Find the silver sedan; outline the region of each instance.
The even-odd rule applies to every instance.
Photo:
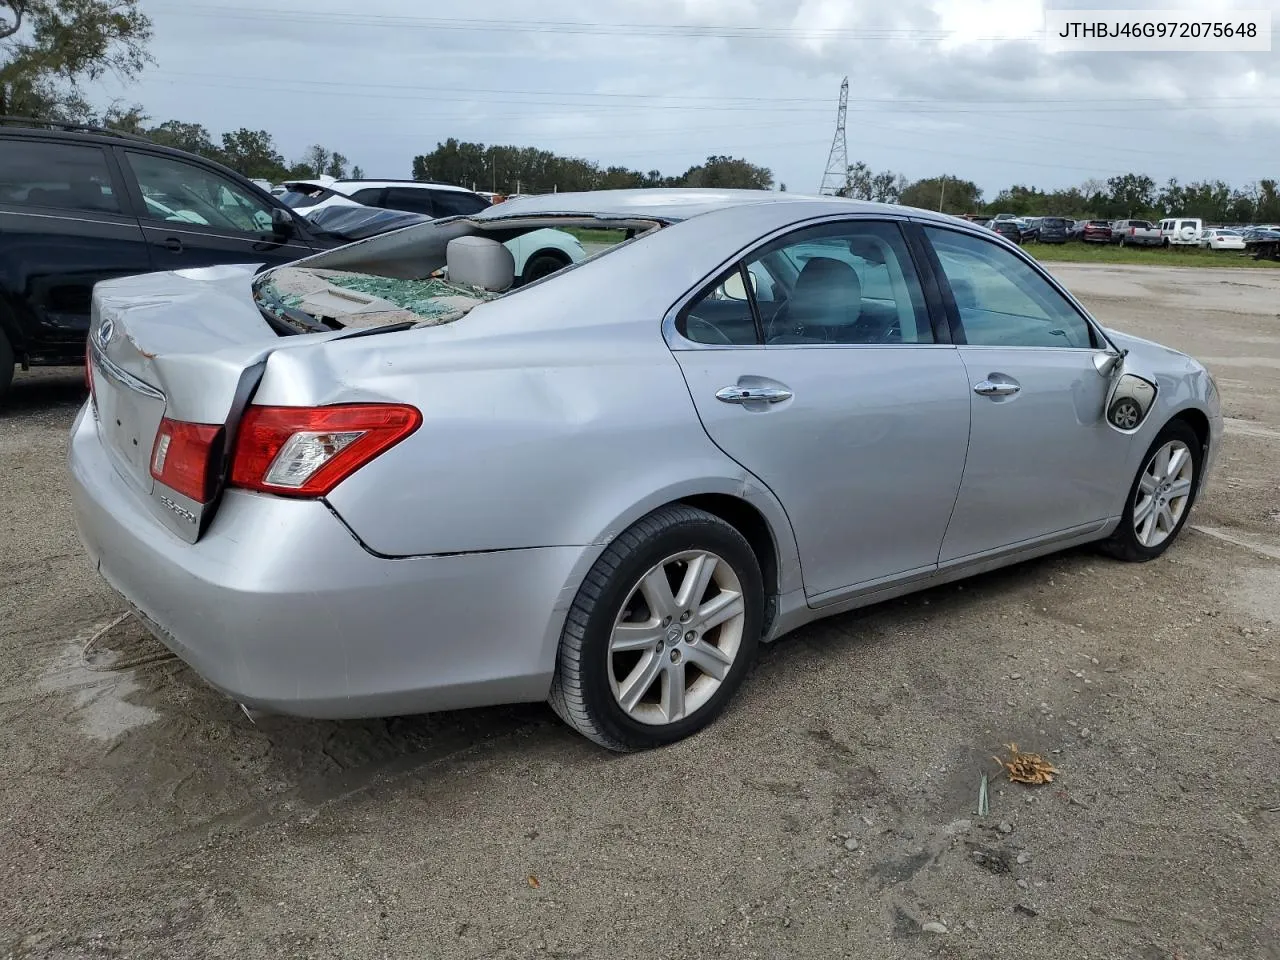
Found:
[[[1218,393],[1205,367],[1179,352],[1104,328],[1033,260],[999,236],[954,219],[910,208],[759,192],[661,190],[530,197],[388,233],[268,271],[233,265],[112,280],[96,286],[89,354],[92,395],[75,422],[69,456],[79,534],[101,573],[153,632],[210,683],[251,708],[341,719],[547,699],[564,720],[602,746],[622,750],[672,743],[711,722],[743,681],[758,647],[812,620],[1090,541],[1123,561],[1153,560],[1180,534],[1223,436]],[[508,241],[547,227],[574,232],[593,255],[532,283],[515,276]]]

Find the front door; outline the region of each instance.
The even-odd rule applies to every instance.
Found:
[[[1131,478],[1126,475],[1130,438],[1106,426],[1103,412],[1111,381],[1098,373],[1093,361],[1104,345],[1087,320],[1047,279],[1021,257],[984,238],[943,228],[927,227],[923,230],[941,266],[945,286],[954,302],[955,337],[968,377],[973,417],[964,479],[940,556],[942,563],[1048,537],[1119,515]]]
[[[272,206],[233,180],[203,166],[166,156],[122,149],[124,172],[135,177],[142,207],[139,220],[148,241],[153,267],[159,271],[232,263],[257,263],[278,264],[297,260],[313,252],[312,247],[299,237],[284,238],[272,232]]]
[[[835,599],[850,588],[933,569],[962,475],[971,414],[965,370],[953,346],[936,344],[911,256],[897,223],[851,219],[801,229],[759,248],[680,311],[673,348],[705,428],[719,447],[773,490],[788,514],[798,543],[806,595],[816,604]]]

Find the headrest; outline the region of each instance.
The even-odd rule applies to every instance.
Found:
[[[791,317],[803,325],[835,327],[855,324],[861,314],[861,284],[855,269],[844,261],[823,257],[814,257],[808,260],[798,277],[791,299]]]
[[[476,287],[493,292],[502,292],[511,287],[514,281],[514,257],[504,245],[492,239],[476,236],[462,236],[448,242],[446,253],[447,273],[449,281]]]

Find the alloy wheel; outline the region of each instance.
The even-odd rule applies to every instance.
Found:
[[[1158,547],[1173,534],[1187,509],[1193,489],[1194,461],[1189,447],[1181,441],[1173,440],[1161,446],[1147,463],[1140,478],[1133,509],[1133,523],[1138,542],[1148,548]]]
[[[740,579],[727,561],[711,552],[694,550],[676,554],[651,567],[632,588],[615,623],[609,645],[609,681],[614,696],[624,712],[635,721],[650,725],[672,724],[694,713],[711,699],[730,672],[742,644],[746,608]]]

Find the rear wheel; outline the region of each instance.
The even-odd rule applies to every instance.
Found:
[[[3,401],[8,392],[14,376],[16,359],[13,350],[4,333],[0,331],[0,402]]]
[[[1187,423],[1176,419],[1164,427],[1153,442],[1133,483],[1119,527],[1101,546],[1103,550],[1115,558],[1130,562],[1145,562],[1160,556],[1174,541],[1188,520],[1199,483],[1203,452],[1199,439]]]
[[[710,513],[676,504],[649,515],[621,534],[598,559],[580,588],[566,619],[549,703],[563,720],[596,743],[618,752],[673,743],[707,726],[723,709],[744,678],[755,655],[762,627],[764,602],[761,570],[749,543],[735,528]]]

